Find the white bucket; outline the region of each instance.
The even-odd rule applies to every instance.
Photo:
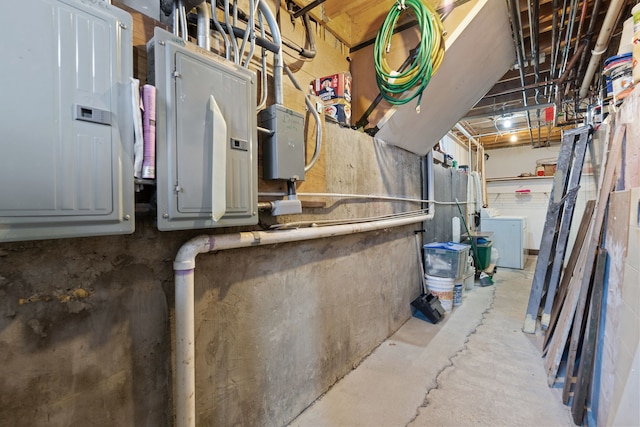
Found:
[[[469,291],[474,289],[475,283],[475,268],[471,268],[470,270],[465,276],[464,280],[465,290]]]
[[[444,278],[427,275],[426,280],[428,290],[434,295],[438,297],[443,308],[447,312],[451,312],[453,305],[453,290],[455,282],[455,279],[451,278]]]

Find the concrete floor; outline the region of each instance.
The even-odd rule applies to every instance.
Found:
[[[462,304],[436,326],[416,317],[411,318],[400,330],[383,343],[353,371],[341,380],[290,424],[297,427],[344,426],[487,426],[573,426],[570,409],[561,403],[561,390],[548,388],[537,339],[521,332],[536,259],[529,258],[525,270],[499,269],[494,278],[495,286],[478,287],[466,293]]]

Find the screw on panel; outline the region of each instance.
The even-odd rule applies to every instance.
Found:
[[[176,71],[174,71],[172,75],[174,78],[178,78],[182,76],[181,75],[180,72]]]
[[[129,221],[131,218],[129,214],[127,214],[124,216],[124,220],[126,221]]]
[[[126,24],[122,23],[120,23],[120,28],[125,30],[129,28],[128,27]]]
[[[167,219],[169,218],[169,214],[168,213],[164,213],[163,216],[163,218]]]
[[[158,44],[162,46],[166,45],[165,44],[165,42],[163,41],[159,41]]]

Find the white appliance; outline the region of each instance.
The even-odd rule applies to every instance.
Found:
[[[481,212],[481,223],[480,227],[482,232],[493,232],[491,239],[494,247],[498,252],[499,257],[495,266],[518,269],[523,269],[525,261],[524,250],[524,245],[526,233],[526,218],[519,216],[502,216],[497,209],[483,209]]]

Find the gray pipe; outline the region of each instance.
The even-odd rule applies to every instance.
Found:
[[[215,28],[219,33],[223,39],[224,43],[225,53],[226,60],[230,60],[230,41],[226,33],[223,29],[217,17],[216,10],[216,0],[212,0],[211,5],[211,12]]]
[[[262,79],[261,88],[261,96],[260,101],[257,107],[258,110],[262,110],[266,106],[267,98],[267,64],[266,60],[267,56],[267,50],[262,46],[261,55],[261,75]],[[262,13],[258,11],[258,21],[262,39],[265,38],[265,34],[263,22],[262,17]],[[259,4],[261,0],[257,0]]]
[[[211,10],[206,1],[204,1],[196,6],[197,10],[197,43],[199,47],[203,48],[208,51],[212,50],[211,49],[210,38],[210,28]]]
[[[173,9],[173,33],[175,36],[179,36],[179,28],[180,24],[179,19],[180,14],[179,11],[179,6],[177,2],[176,2]]]
[[[239,52],[240,61],[242,64],[242,61],[247,42],[248,41],[253,28],[253,0],[249,0],[250,16],[245,29],[245,33],[241,44]],[[242,65],[246,68],[248,68],[248,65],[251,59],[251,56],[248,56],[246,62]],[[237,15],[237,6],[234,9],[235,14]],[[234,0],[234,6],[236,3]]]
[[[316,142],[313,156],[309,163],[310,164],[305,165],[305,172],[307,172],[314,166],[318,159],[320,154],[322,141],[322,126],[320,118],[308,94],[305,94],[305,102],[309,111],[310,111],[313,116],[316,123]],[[289,78],[296,88],[301,91],[304,92],[298,83],[288,66],[283,67]]]
[[[279,48],[278,53],[274,53],[274,88],[275,104],[283,104],[283,69],[282,46],[282,41],[279,28],[276,21],[275,17],[267,4],[265,0],[259,0],[259,7],[269,26],[272,35],[273,41]]]
[[[224,0],[224,15],[225,23],[227,28],[231,43],[231,47],[233,51],[233,57],[234,63],[239,64],[238,53],[238,48],[237,43],[233,29],[230,21],[229,12],[229,0]]]
[[[516,47],[516,54],[519,71],[520,80],[523,87],[525,86],[524,67],[524,49],[521,43],[520,35],[521,35],[522,28],[520,24],[520,16],[518,4],[515,0],[510,0],[510,11],[512,24],[513,36]],[[531,141],[533,145],[533,136],[531,128],[531,121],[528,109],[526,115]],[[523,103],[526,108],[528,105],[526,91],[523,91]]]
[[[188,31],[186,13],[186,9],[183,1],[182,0],[178,0],[179,16],[180,17],[181,37],[186,41],[188,41]]]

